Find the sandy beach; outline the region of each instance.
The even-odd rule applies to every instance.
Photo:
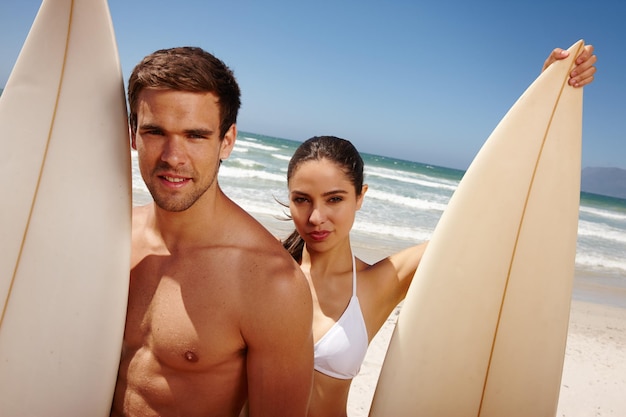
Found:
[[[561,417],[626,416],[626,309],[622,308],[573,300],[572,305],[568,337],[558,410],[556,416]],[[372,342],[360,373],[353,381],[350,393],[348,407],[350,417],[367,417],[380,369],[395,323],[393,314]]]
[[[556,417],[626,416],[626,276],[592,276],[581,271],[577,271],[574,281],[568,336],[558,408]],[[348,403],[348,417],[367,417],[380,370],[399,310],[399,306],[373,340],[359,375],[353,380]],[[367,243],[352,235],[354,253],[368,262],[374,262],[399,248],[390,247],[388,242]],[[290,229],[290,222],[278,222],[270,218],[260,219],[276,236],[284,236]]]

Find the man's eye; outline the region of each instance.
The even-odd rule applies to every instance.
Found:
[[[143,135],[160,136],[164,135],[163,134],[163,132],[159,130],[148,130],[143,132]]]

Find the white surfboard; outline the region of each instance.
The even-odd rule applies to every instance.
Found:
[[[405,300],[381,372],[370,413],[372,417],[426,416],[431,417],[554,417],[557,406],[566,341],[575,257],[579,201],[582,124],[582,90],[567,86],[568,75],[583,45],[580,40],[569,49],[570,57],[549,66],[522,95],[494,130],[464,176],[440,220]]]
[[[129,143],[122,75],[107,0],[44,0],[0,99],[0,177],[0,193],[4,201],[0,221],[0,415],[9,417],[108,416],[116,378],[124,327],[130,262],[131,192]]]

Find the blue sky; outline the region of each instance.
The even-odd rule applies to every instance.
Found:
[[[247,0],[214,2],[209,1],[109,0],[125,80],[141,57],[159,48],[186,45],[199,45],[225,61],[234,71],[242,89],[243,104],[238,123],[240,130],[299,140],[325,133],[350,139],[361,151],[465,170],[500,119],[538,74],[548,53],[557,46],[566,48],[581,38],[594,45],[599,58],[597,78],[591,86],[585,88],[583,126],[583,166],[626,167],[626,87],[621,70],[626,68],[623,43],[626,39],[626,1],[606,0],[593,3],[579,1],[533,0],[522,2],[492,1],[319,1],[312,2]],[[39,0],[7,0],[0,2],[0,87],[4,86],[39,7]]]

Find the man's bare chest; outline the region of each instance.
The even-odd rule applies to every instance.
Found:
[[[136,348],[142,347],[148,349],[158,361],[174,368],[208,369],[218,364],[232,360],[240,356],[245,347],[239,327],[239,300],[238,289],[226,275],[227,271],[204,264],[190,264],[188,258],[178,261],[151,259],[137,265],[131,273],[125,343]]]

